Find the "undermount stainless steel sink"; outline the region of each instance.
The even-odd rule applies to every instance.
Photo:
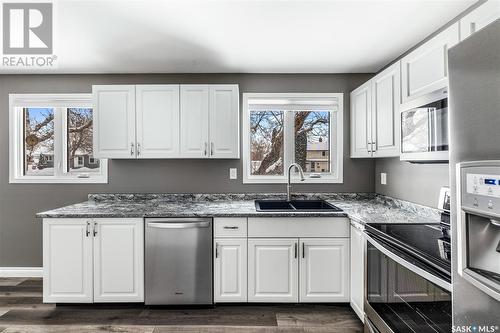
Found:
[[[343,210],[323,200],[293,200],[289,201],[283,200],[255,200],[256,211],[267,211],[284,212],[291,211],[314,212],[338,212]]]

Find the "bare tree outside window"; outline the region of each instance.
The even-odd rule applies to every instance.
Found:
[[[67,108],[67,171],[88,172],[95,172],[99,171],[99,160],[92,157],[93,145],[92,141],[93,133],[93,127],[92,108]]]
[[[54,109],[50,108],[23,108],[24,128],[24,175],[33,176],[45,176],[54,174]]]
[[[251,175],[283,175],[283,157],[284,147],[283,142],[284,120],[284,111],[250,111],[250,133]]]
[[[302,167],[304,171],[313,173],[326,172],[330,172],[330,112],[326,111],[298,111],[294,113],[295,162]]]

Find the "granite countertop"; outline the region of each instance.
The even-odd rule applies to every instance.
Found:
[[[43,212],[36,214],[41,218],[92,218],[117,217],[261,217],[348,217],[352,220],[363,223],[438,223],[440,219],[438,210],[375,194],[343,193],[333,193],[329,194],[320,193],[297,194],[294,198],[308,199],[317,198],[324,199],[343,210],[342,212],[256,212],[254,199],[282,199],[282,195],[276,194],[91,194],[88,201]]]

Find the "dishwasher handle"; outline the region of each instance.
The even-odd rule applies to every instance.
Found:
[[[182,222],[178,221],[180,222],[149,222],[147,223],[147,227],[151,228],[166,229],[177,229],[198,228],[206,228],[210,226],[210,222]]]

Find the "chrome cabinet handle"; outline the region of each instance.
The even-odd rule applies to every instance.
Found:
[[[218,244],[219,243],[216,243],[215,250],[215,257],[218,258],[219,257]]]
[[[372,148],[371,146],[372,152],[376,152],[377,150],[377,148],[376,141],[374,141],[370,144],[372,144]]]
[[[98,233],[97,229],[98,227],[97,222],[94,221],[93,232],[93,236],[96,237]]]
[[[302,246],[302,258],[305,258],[305,244],[303,241]]]
[[[214,144],[215,143],[211,142],[211,156],[215,155],[214,154]]]
[[[86,226],[86,237],[89,237],[90,233],[90,223],[91,222],[87,221]]]
[[[138,157],[141,153],[141,146],[139,142],[137,144],[137,155]]]
[[[296,242],[294,245],[294,258],[296,259],[298,256],[298,252],[297,254],[298,250],[298,246]]]
[[[130,155],[133,156],[134,156],[134,144],[135,143],[131,142],[130,149]]]
[[[208,143],[206,142],[205,141],[204,150],[204,154],[206,157],[208,148]]]
[[[224,226],[223,229],[229,229],[234,230],[235,229],[239,229],[239,227],[237,226]]]

